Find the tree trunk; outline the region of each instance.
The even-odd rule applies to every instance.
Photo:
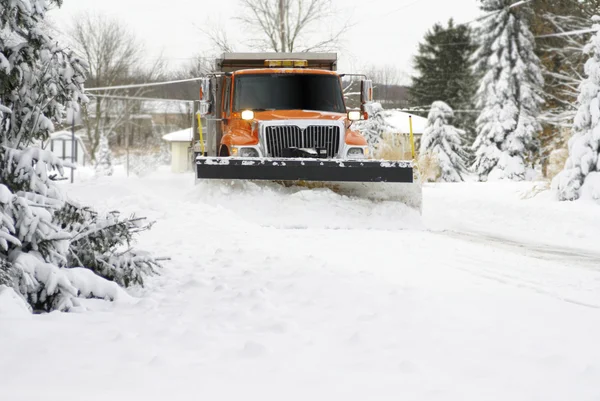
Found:
[[[279,16],[280,22],[279,20],[280,26],[280,46],[281,52],[285,52],[287,51],[286,44],[286,26],[285,22],[286,8],[286,0],[279,0]]]

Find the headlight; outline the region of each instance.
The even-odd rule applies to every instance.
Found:
[[[361,159],[365,158],[365,149],[356,147],[352,148],[350,148],[347,153],[347,156],[350,160],[350,158],[357,159]]]
[[[239,157],[258,157],[259,155],[257,149],[249,147],[242,147],[244,148],[239,148],[239,152],[238,153]]]
[[[361,118],[361,112],[359,111],[349,111],[347,114],[349,120],[352,121],[359,121]]]
[[[254,112],[251,110],[243,110],[241,114],[241,118],[244,120],[249,121],[254,119]]]

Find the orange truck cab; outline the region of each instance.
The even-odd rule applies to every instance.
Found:
[[[295,157],[310,156],[333,159],[362,159],[368,157],[367,142],[357,130],[352,129],[352,121],[364,118],[365,112],[347,110],[342,89],[341,77],[336,71],[337,59],[336,54],[324,53],[266,53],[225,53],[217,62],[218,73],[212,74],[203,86],[200,108],[207,122],[203,130],[204,153],[208,156],[235,157]],[[370,101],[370,81],[364,81],[363,88],[369,92],[365,94],[364,101]],[[200,137],[196,135],[196,151],[201,151]]]

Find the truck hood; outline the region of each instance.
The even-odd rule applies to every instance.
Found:
[[[260,121],[287,120],[315,119],[318,120],[333,120],[342,121],[346,119],[347,115],[344,113],[324,112],[320,111],[300,110],[271,110],[267,111],[259,111],[255,112],[255,120]]]

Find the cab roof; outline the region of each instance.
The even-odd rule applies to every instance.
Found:
[[[221,57],[215,60],[215,70],[227,73],[248,69],[261,69],[265,67],[265,62],[269,60],[300,60],[305,61],[307,66],[304,68],[334,71],[337,71],[337,53],[299,52],[284,53],[280,52],[267,52],[245,53],[231,52],[229,53],[223,53]]]
[[[303,68],[256,68],[250,69],[239,70],[232,73],[234,75],[267,74],[312,74],[329,75],[338,76],[338,74],[334,71],[325,70],[321,69]]]

